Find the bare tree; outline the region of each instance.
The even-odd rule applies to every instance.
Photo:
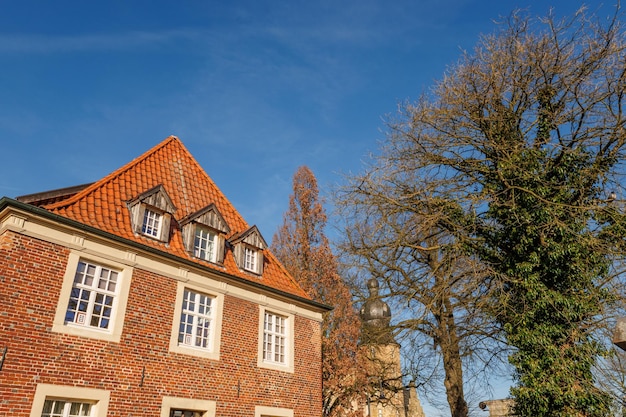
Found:
[[[513,350],[509,360],[515,369],[515,414],[521,416],[600,416],[609,413],[609,396],[594,383],[593,369],[597,358],[606,352],[597,338],[605,317],[620,295],[614,281],[622,275],[616,265],[624,256],[626,224],[622,200],[626,127],[626,56],[624,38],[617,14],[605,21],[587,15],[583,8],[570,19],[558,20],[551,14],[540,20],[515,12],[495,34],[483,37],[473,52],[466,54],[431,91],[415,103],[404,103],[397,118],[389,121],[389,136],[379,157],[364,175],[355,176],[339,194],[337,201],[347,225],[344,249],[358,267],[385,279],[390,295],[409,306],[405,319],[397,323],[398,329],[415,331],[430,338],[441,354],[447,398],[453,417],[467,415],[463,389],[463,360],[499,358],[500,345],[485,341],[500,328]]]
[[[350,266],[359,270],[364,278],[372,276],[380,278],[386,288],[386,296],[398,309],[393,325],[405,347],[405,363],[416,365],[407,370],[418,383],[434,387],[442,381],[432,377],[439,374],[438,360],[432,355],[440,355],[447,401],[453,417],[467,416],[469,412],[464,386],[464,362],[478,361],[473,378],[479,373],[495,370],[501,363],[494,353],[498,351],[496,336],[498,332],[492,318],[485,314],[483,306],[489,299],[490,289],[489,270],[466,251],[465,241],[471,236],[472,226],[463,224],[463,210],[455,203],[451,203],[434,195],[427,197],[433,182],[411,177],[411,169],[398,159],[392,168],[383,156],[379,167],[373,168],[365,175],[353,178],[350,184],[340,192],[338,202],[341,215],[349,224],[341,247],[350,259]],[[477,378],[482,383],[486,383],[487,378]]]

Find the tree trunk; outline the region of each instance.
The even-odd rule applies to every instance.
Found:
[[[439,343],[443,359],[444,373],[445,371],[444,385],[446,390],[446,394],[452,417],[468,417],[468,407],[464,397],[462,364],[454,317],[449,307],[449,300],[446,298],[440,306],[442,313],[440,322]]]

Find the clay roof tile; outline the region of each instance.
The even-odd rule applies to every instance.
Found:
[[[267,263],[260,277],[242,271],[237,267],[231,252],[227,251],[223,267],[193,258],[185,249],[180,231],[174,229],[169,242],[165,243],[134,233],[127,203],[147,191],[159,185],[163,187],[177,209],[173,216],[176,222],[213,203],[217,208],[230,228],[231,232],[228,238],[247,231],[250,227],[217,186],[201,167],[176,136],[170,136],[147,152],[94,183],[88,185],[60,201],[52,200],[45,208],[50,211],[119,236],[204,265],[215,268],[241,278],[259,283],[281,291],[301,297],[310,298],[287,272],[272,254],[267,251]]]

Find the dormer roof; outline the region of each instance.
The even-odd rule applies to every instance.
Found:
[[[269,251],[265,253],[265,264],[262,276],[254,277],[241,271],[237,266],[232,253],[227,251],[223,265],[215,265],[193,257],[185,248],[179,222],[199,221],[224,233],[227,240],[258,236],[256,242],[262,245],[259,249],[267,249],[266,244],[256,226],[250,227],[218,187],[197,162],[176,136],[170,136],[147,152],[101,179],[67,194],[66,198],[43,200],[41,206],[51,212],[115,235],[222,272],[302,298],[310,298]],[[146,204],[154,205],[173,216],[170,238],[167,243],[134,233],[128,203],[147,198]]]
[[[146,191],[128,202],[129,205],[139,202],[155,207],[165,212],[172,214],[177,210],[167,192],[161,183],[160,184]]]
[[[243,242],[248,244],[261,250],[265,250],[268,246],[256,225],[254,225],[248,229],[239,233],[235,234],[228,239],[231,244],[234,245]]]
[[[179,223],[182,227],[190,222],[195,222],[212,228],[218,231],[228,235],[231,231],[229,226],[213,202],[211,204],[202,209],[188,215],[179,221]]]

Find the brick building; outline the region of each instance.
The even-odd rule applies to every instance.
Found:
[[[272,255],[258,228],[249,226],[177,138],[171,136],[149,151],[95,183],[0,201],[0,416],[25,417],[128,416],[184,417],[245,416],[308,417],[321,415],[321,317],[328,307],[311,300]]]

